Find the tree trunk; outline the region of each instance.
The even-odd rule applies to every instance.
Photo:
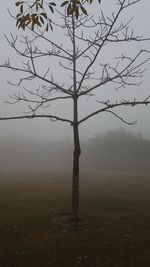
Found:
[[[74,145],[73,160],[73,164],[72,191],[72,220],[76,222],[78,221],[79,217],[79,158],[81,153],[80,146],[79,134],[78,115],[78,100],[77,83],[77,79],[76,74],[77,76],[76,67],[76,51],[75,32],[75,19],[73,14],[72,16],[72,31],[73,36],[72,40],[73,48],[73,86],[74,90],[73,101],[73,131]]]
[[[76,123],[73,127],[74,140],[74,144],[73,161],[73,166],[72,189],[72,218],[76,223],[79,219],[79,159],[81,152],[80,146],[79,133],[78,125]]]

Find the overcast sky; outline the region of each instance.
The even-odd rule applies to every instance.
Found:
[[[81,137],[87,138],[92,136],[97,133],[102,133],[107,130],[114,129],[121,127],[134,132],[142,133],[143,136],[150,138],[150,107],[135,107],[137,108],[126,110],[128,109],[119,110],[119,115],[123,115],[125,119],[133,121],[134,120],[139,120],[135,126],[128,126],[119,121],[115,118],[107,114],[99,115],[91,119],[82,125],[80,133]],[[72,131],[71,127],[67,124],[64,124],[60,122],[51,122],[48,120],[43,119],[39,120],[33,120],[11,121],[0,122],[0,137],[7,135],[24,135],[49,140],[56,140],[63,139],[71,135]],[[7,8],[15,12],[14,6],[15,4],[15,0],[6,0],[1,2],[0,31],[0,63],[3,63],[9,56],[15,63],[15,54],[8,45],[4,37],[5,33],[8,37],[10,33],[16,34],[20,37],[23,32],[16,30],[15,23],[8,13]],[[121,98],[132,99],[134,96],[138,99],[143,98],[150,95],[150,61],[146,66],[146,70],[143,79],[143,84],[137,88],[127,88],[119,92],[113,91],[112,88],[103,89],[98,97],[98,101],[101,97],[102,100],[110,98]],[[12,105],[14,106],[4,103],[4,102],[15,88],[8,85],[7,80],[13,80],[17,78],[17,74],[12,73],[9,71],[0,69],[0,116],[9,116],[13,114],[17,114],[22,115],[24,111],[24,106]],[[146,37],[150,37],[150,18],[149,14],[150,8],[150,0],[142,0],[133,8],[131,8],[130,13],[124,15],[124,19],[133,16],[134,18],[132,26],[134,29],[136,34],[141,35]],[[91,98],[81,103],[80,110],[81,116],[90,112],[88,111],[93,111],[96,106],[96,100]],[[150,49],[150,42],[144,43],[135,43],[132,49],[130,48],[129,55],[142,48]],[[69,116],[72,111],[71,103],[66,105],[59,105],[58,110],[58,114],[62,113]],[[102,4],[108,13],[113,11],[113,5],[116,1],[111,1],[112,5],[110,4],[110,0],[104,0],[105,4]],[[117,47],[112,50],[110,48],[109,53],[103,55],[108,58],[113,56],[114,52],[118,55]],[[58,33],[54,30],[53,35],[59,42],[59,36],[62,40],[63,37],[62,32],[58,37]],[[98,7],[93,5],[93,11],[98,12]],[[65,76],[61,72],[60,76],[63,81]],[[126,48],[122,46],[119,50],[123,52]],[[54,68],[54,62],[51,62],[51,63]]]

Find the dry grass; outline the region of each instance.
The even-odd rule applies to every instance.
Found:
[[[150,174],[122,173],[106,173],[88,174],[82,174],[81,179],[81,213],[84,220],[77,226],[54,223],[52,219],[62,212],[67,212],[70,210],[71,188],[71,180],[68,174],[6,174],[1,174],[0,185],[0,266],[5,267],[73,267],[77,266],[86,267],[150,267]]]

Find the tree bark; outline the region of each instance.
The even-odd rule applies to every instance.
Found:
[[[73,221],[77,222],[79,219],[79,160],[81,152],[80,146],[79,133],[78,125],[76,123],[73,127],[74,140],[74,144],[73,161],[73,168],[72,185],[72,217]]]
[[[75,32],[75,18],[73,14],[72,17],[72,32],[73,36],[72,40],[73,50],[73,86],[74,90],[73,101],[73,132],[74,144],[73,161],[73,165],[72,184],[72,212],[71,216],[73,221],[76,222],[79,220],[79,158],[81,153],[80,144],[79,133],[78,114],[78,100],[77,83],[77,79],[76,74],[77,76],[76,67],[76,51]]]

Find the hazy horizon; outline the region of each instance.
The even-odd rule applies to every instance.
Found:
[[[101,135],[97,134],[87,140],[81,140],[81,148],[82,152],[81,155],[80,168],[82,172],[88,171],[93,171],[93,173],[104,170],[115,171],[133,171],[150,172],[149,157],[150,159],[150,139],[146,139],[140,134],[135,134],[126,131],[120,128],[115,131],[108,131]],[[21,135],[15,136],[10,135],[0,138],[0,172],[42,172],[71,172],[72,168],[73,148],[73,141],[69,138],[65,138],[64,140],[55,142],[38,140],[37,138],[24,136]]]

